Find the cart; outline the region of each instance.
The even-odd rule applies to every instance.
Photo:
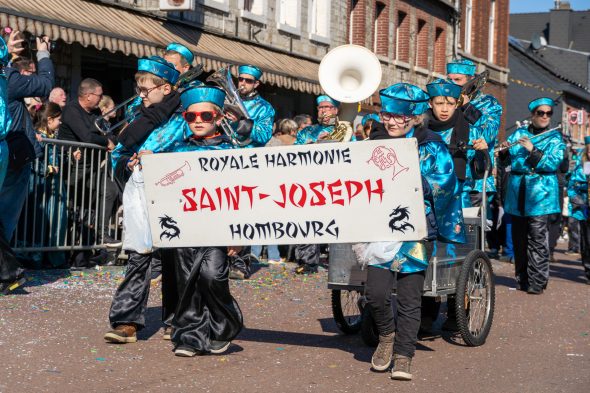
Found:
[[[484,202],[481,207],[463,209],[466,234],[466,243],[449,245],[438,241],[435,254],[431,259],[425,277],[423,296],[436,298],[438,302],[454,296],[457,322],[461,337],[468,346],[479,346],[484,344],[491,328],[494,313],[495,293],[492,265],[485,251],[486,206]],[[345,334],[354,334],[360,331],[364,342],[371,346],[377,346],[378,336],[369,308],[365,307],[364,290],[367,274],[358,262],[352,250],[352,244],[331,244],[329,256],[328,287],[332,292],[332,308],[335,321],[339,329]],[[482,201],[486,201],[486,194],[484,190]],[[486,170],[484,181],[487,176]]]

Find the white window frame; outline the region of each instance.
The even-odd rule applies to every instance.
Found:
[[[247,19],[266,25],[267,23],[268,0],[261,0],[263,5],[262,6],[263,14],[256,14],[249,11],[245,10],[244,6],[245,0],[239,0],[240,16],[245,19]]]
[[[377,49],[378,43],[377,43],[379,27],[379,22],[377,16],[377,1],[373,4],[375,5],[374,9],[375,13],[374,18],[374,22],[373,41],[373,52],[377,54]],[[384,10],[381,11],[384,12]]]
[[[351,9],[350,16],[349,35],[349,44],[352,44],[353,42],[354,33],[353,29],[355,16],[356,14],[356,5],[358,5],[358,1],[354,8],[352,8]],[[351,7],[352,7],[352,1],[354,0],[347,0],[350,1]]]
[[[230,8],[229,5],[229,0],[200,0],[204,6],[221,11],[226,12],[224,13],[229,13]]]
[[[326,14],[327,18],[327,35],[323,36],[315,33],[312,30],[315,23],[315,12],[313,12],[315,7],[315,2],[319,0],[308,0],[308,21],[309,39],[316,42],[326,44],[330,44],[331,42],[330,34],[331,24],[331,13],[327,12]],[[327,9],[331,9],[331,0],[326,0],[328,3]]]
[[[472,29],[473,7],[472,0],[467,0],[466,3],[465,27],[465,34],[464,51],[467,53],[471,53],[471,47],[472,41],[471,43]]]
[[[299,36],[301,35],[301,0],[287,0],[292,1],[297,3],[297,10],[296,26],[292,26],[287,24],[281,23],[281,0],[276,0],[276,9],[277,25],[277,29],[281,31],[287,32],[287,33]]]
[[[495,20],[496,4],[496,0],[491,0],[490,3],[489,31],[488,40],[488,60],[491,64],[494,62],[495,46]]]
[[[403,12],[405,16],[404,20],[409,17],[408,13],[402,10],[397,10],[395,32],[395,57],[396,61],[399,61],[399,38],[401,27],[399,16],[400,12]],[[405,22],[408,23],[408,21]]]

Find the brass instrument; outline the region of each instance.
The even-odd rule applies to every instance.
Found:
[[[215,84],[226,92],[225,104],[223,110],[227,113],[228,111],[233,113],[240,119],[250,119],[248,112],[233,81],[231,73],[231,64],[230,66],[222,68],[211,75],[205,80],[207,82]],[[228,119],[224,116],[221,122],[221,127],[224,132],[231,140],[233,144],[242,147],[251,143],[250,137],[243,141],[239,140],[235,132]]]
[[[157,182],[155,183],[156,187],[158,185],[165,187],[174,183],[177,179],[181,178],[184,174],[183,168],[188,167],[189,172],[191,169],[191,167],[187,160],[182,166],[175,170],[167,174],[161,179]]]
[[[458,107],[463,106],[464,97],[468,97],[470,102],[484,86],[486,84],[489,77],[489,72],[490,71],[486,70],[481,73],[477,75],[462,86],[461,97],[460,95]]]
[[[138,98],[138,93],[123,102],[119,104],[112,109],[101,116],[96,118],[94,123],[96,128],[103,134],[110,134],[115,130],[134,119],[139,113],[139,108],[137,108],[132,112],[126,113],[123,119],[112,126],[106,118],[115,113],[121,108],[123,108]],[[180,88],[184,88],[187,84],[197,79],[199,75],[203,72],[203,68],[201,64],[199,64],[180,75],[178,80],[172,88],[176,90]]]
[[[374,53],[367,48],[355,45],[343,45],[333,49],[323,57],[319,67],[318,77],[322,89],[332,98],[341,102],[338,115],[336,119],[334,129],[330,134],[330,140],[347,142],[352,138],[353,132],[352,124],[359,111],[359,103],[372,95],[378,88],[381,81],[382,71],[380,62]]]

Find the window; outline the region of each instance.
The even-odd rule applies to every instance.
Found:
[[[445,73],[446,57],[446,34],[444,28],[438,26],[435,31],[435,43],[434,66],[434,71],[443,74]]]
[[[330,42],[330,25],[331,7],[330,0],[310,0],[310,4],[309,11],[310,15],[309,20],[309,30],[310,34],[309,38],[314,41],[329,44]]]
[[[363,36],[361,27],[363,22],[362,18],[362,14],[360,15],[356,15],[359,13],[359,9],[357,8],[358,0],[350,0],[350,15],[349,22],[350,20],[349,33],[349,44],[363,44],[357,38],[355,41],[355,37],[361,37]]]
[[[266,24],[266,20],[267,0],[240,0],[239,4],[241,8],[241,17],[252,20],[262,24]]]
[[[425,20],[419,19],[417,27],[416,44],[416,54],[415,65],[422,68],[428,68],[428,28]]]
[[[494,62],[495,48],[495,20],[496,2],[495,0],[491,0],[490,5],[489,27],[488,42],[488,61],[492,63]]]
[[[464,45],[464,51],[470,53],[471,51],[471,45],[472,25],[473,9],[472,4],[472,0],[467,0],[466,3],[465,26],[464,32],[465,36]]]
[[[229,0],[201,0],[202,4],[210,8],[216,9],[225,12],[229,12]]]
[[[277,28],[286,32],[297,35],[300,35],[301,7],[301,0],[277,0],[277,13],[278,23]]]
[[[376,54],[380,55],[387,56],[388,28],[388,13],[386,9],[386,5],[378,0],[375,4],[374,23],[373,46],[373,50]]]
[[[409,19],[408,14],[402,11],[399,11],[396,29],[395,50],[395,57],[399,60],[405,62],[409,62],[409,41],[410,37],[409,32]]]

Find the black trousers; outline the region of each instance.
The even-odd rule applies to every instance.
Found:
[[[24,272],[22,268],[10,246],[8,241],[4,238],[4,231],[1,221],[0,224],[0,283],[12,283],[18,279]]]
[[[580,252],[580,221],[577,220],[571,217],[568,217],[567,226],[568,224],[568,251],[578,253]]]
[[[516,279],[522,289],[526,289],[530,286],[537,288],[542,288],[546,287],[549,276],[549,252],[548,215],[535,216],[531,217],[524,217],[513,215],[512,232],[515,261],[515,273]]]
[[[400,273],[396,274],[390,270],[369,266],[365,292],[367,304],[370,308],[380,336],[396,332],[394,340],[394,353],[409,357],[414,356],[421,319],[421,304],[425,273],[419,272],[406,274]],[[397,318],[394,318],[392,306],[392,287],[397,278]]]
[[[562,225],[563,221],[560,213],[556,213],[547,216],[548,224],[547,222],[549,237],[548,243],[550,256],[553,254],[557,244],[557,242],[562,232]]]
[[[308,265],[314,267],[319,265],[320,259],[320,244],[303,244],[301,245],[295,245],[295,261],[300,265]]]
[[[579,221],[580,231],[580,243],[581,249],[582,263],[584,268],[586,279],[590,280],[590,220],[585,220],[583,221]]]
[[[174,329],[172,340],[175,346],[187,346],[198,351],[209,352],[211,340],[222,341],[232,341],[243,328],[243,316],[237,303],[230,293],[229,282],[229,265],[227,257],[227,247],[201,247],[199,248],[183,248],[175,249],[175,256],[177,279],[182,292],[172,323]]]
[[[171,257],[171,250],[159,250],[149,254],[139,254],[135,252],[130,252],[125,277],[119,286],[113,298],[109,314],[109,320],[112,327],[125,324],[133,324],[139,330],[145,327],[145,315],[150,292],[152,261],[161,259],[161,252],[166,257],[162,263],[162,320],[169,325],[177,304],[178,295],[176,281],[176,273],[174,269],[174,262]]]

